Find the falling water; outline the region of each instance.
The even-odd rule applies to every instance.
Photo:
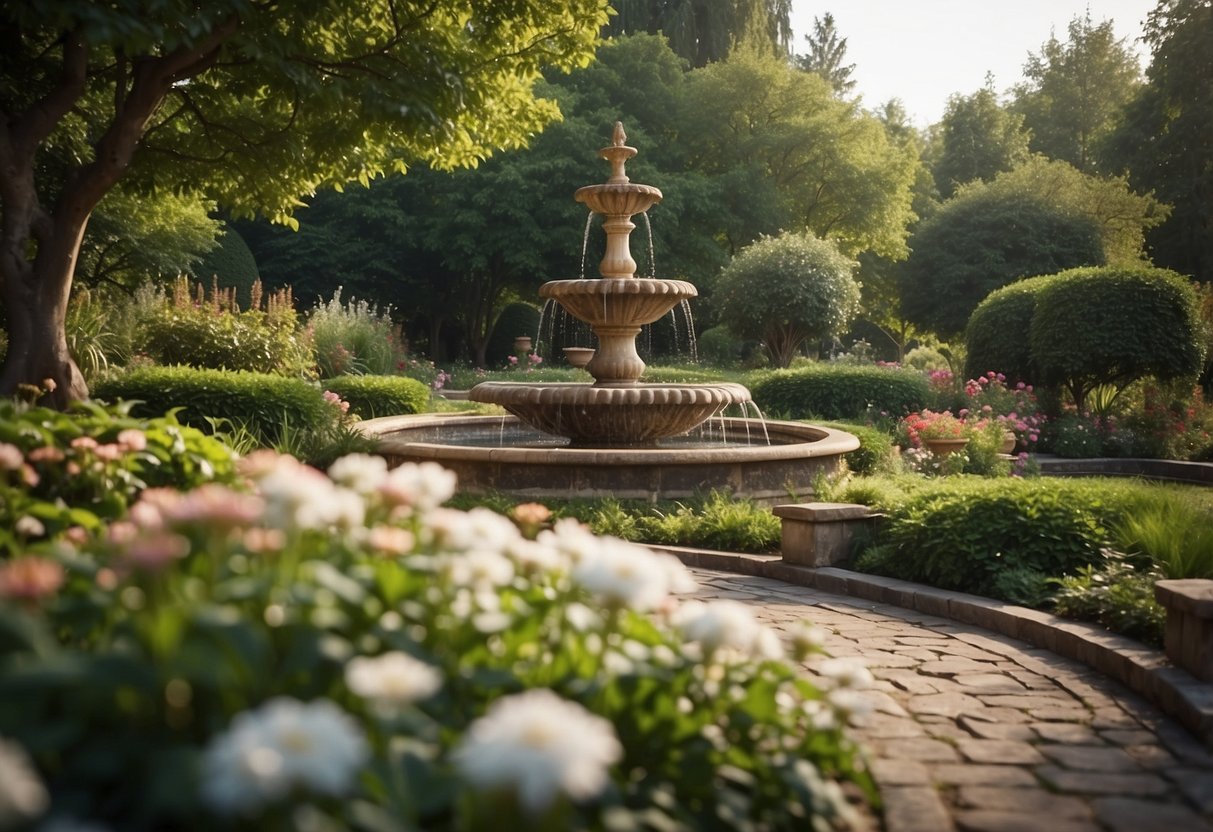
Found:
[[[594,212],[590,211],[587,216],[586,222],[583,235],[583,244],[581,254],[579,278],[585,280],[585,266],[587,253],[588,243]]]
[[[534,340],[534,351],[542,355],[541,346],[544,342],[544,326],[546,321],[548,329],[548,343],[550,347],[554,343],[552,340],[553,335],[552,331],[554,323],[555,314],[550,310],[554,309],[561,309],[552,298],[545,300],[540,313],[538,326],[536,336]],[[549,350],[549,357],[552,351]]]
[[[689,299],[683,299],[679,305],[685,317],[688,345],[689,350],[692,363],[698,364],[697,347],[697,341],[695,333],[694,323]]]
[[[762,428],[766,445],[770,446],[771,442],[764,414],[756,403],[751,400],[742,403],[743,409],[748,416],[751,407],[756,415],[756,417]]]
[[[654,238],[647,210],[640,215],[644,218],[647,232],[648,244],[648,255],[649,277],[656,279],[655,255]]]

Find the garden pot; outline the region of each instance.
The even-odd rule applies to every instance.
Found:
[[[933,455],[941,458],[945,458],[955,452],[963,449],[969,442],[969,438],[940,438],[936,439],[922,439],[923,443]]]
[[[595,348],[575,347],[564,347],[563,349],[566,359],[570,365],[576,368],[584,368],[594,356],[595,352]]]
[[[1003,440],[997,451],[1001,454],[1008,455],[1013,453],[1017,443],[1017,437],[1012,431],[1004,431]]]
[[[529,336],[519,336],[514,339],[513,344],[515,355],[520,358],[525,356],[532,351],[532,338]]]

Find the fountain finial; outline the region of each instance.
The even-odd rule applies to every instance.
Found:
[[[630,181],[625,171],[625,162],[637,154],[637,150],[625,144],[627,137],[621,121],[617,121],[614,126],[611,145],[600,150],[599,155],[611,163],[612,171],[611,176],[606,180],[607,184],[626,184]]]
[[[614,126],[614,130],[612,136],[612,145],[621,147],[626,145],[626,141],[627,137],[621,121],[617,121]]]

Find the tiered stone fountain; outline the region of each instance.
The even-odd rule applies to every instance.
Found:
[[[568,313],[589,325],[599,344],[587,367],[594,384],[487,382],[473,387],[469,399],[499,405],[515,417],[430,415],[380,418],[361,423],[364,432],[379,439],[381,452],[393,462],[435,460],[458,473],[461,489],[473,492],[499,490],[530,496],[615,496],[621,498],[685,498],[717,488],[770,503],[811,494],[815,477],[838,469],[843,454],[858,447],[858,440],[848,433],[797,423],[719,417],[726,407],[750,402],[749,390],[739,384],[641,384],[645,366],[634,343],[643,326],[655,322],[698,292],[687,281],[637,277],[629,246],[633,218],[663,199],[658,188],[629,181],[624,164],[638,152],[627,144],[622,124],[616,123],[611,145],[598,151],[611,165],[611,175],[604,184],[582,187],[574,198],[602,217],[607,249],[600,265],[601,279],[555,280],[542,285],[539,296],[557,301]],[[715,436],[692,442],[684,436],[706,422],[715,427]]]
[[[605,218],[606,252],[600,266],[601,279],[557,280],[541,286],[539,296],[557,301],[570,315],[590,325],[599,347],[585,369],[595,378],[594,384],[533,384],[491,381],[477,385],[469,393],[470,400],[499,405],[539,431],[569,438],[573,447],[638,447],[655,445],[659,440],[683,435],[731,405],[750,402],[749,390],[733,383],[687,385],[638,383],[646,365],[637,353],[635,341],[643,326],[658,321],[686,299],[697,296],[695,286],[685,281],[635,277],[636,263],[630,253],[631,216],[648,210],[663,197],[656,187],[629,182],[624,163],[638,152],[628,145],[621,122],[616,124],[612,144],[598,153],[612,164],[612,174],[604,184],[582,187],[574,198]]]

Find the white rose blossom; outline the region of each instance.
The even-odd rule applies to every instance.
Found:
[[[0,828],[6,829],[42,815],[50,804],[48,792],[35,770],[31,761],[23,748],[15,742],[0,739]]]
[[[365,454],[350,454],[337,459],[328,469],[328,475],[335,482],[364,496],[374,493],[388,477],[387,461],[381,456]]]
[[[674,622],[689,641],[699,644],[706,654],[712,654],[721,649],[732,651],[743,656],[759,659],[777,659],[782,657],[783,651],[778,638],[772,630],[756,620],[750,607],[733,600],[721,599],[709,602],[691,601],[684,603],[677,613]]]
[[[461,775],[477,790],[508,790],[514,793],[525,810],[535,815],[549,808],[562,794],[576,801],[590,799],[600,794],[608,783],[610,766],[622,759],[622,749],[610,721],[592,713],[579,704],[561,698],[550,690],[541,688],[502,698],[491,705],[486,715],[472,723],[463,739],[453,752],[453,760]]]

